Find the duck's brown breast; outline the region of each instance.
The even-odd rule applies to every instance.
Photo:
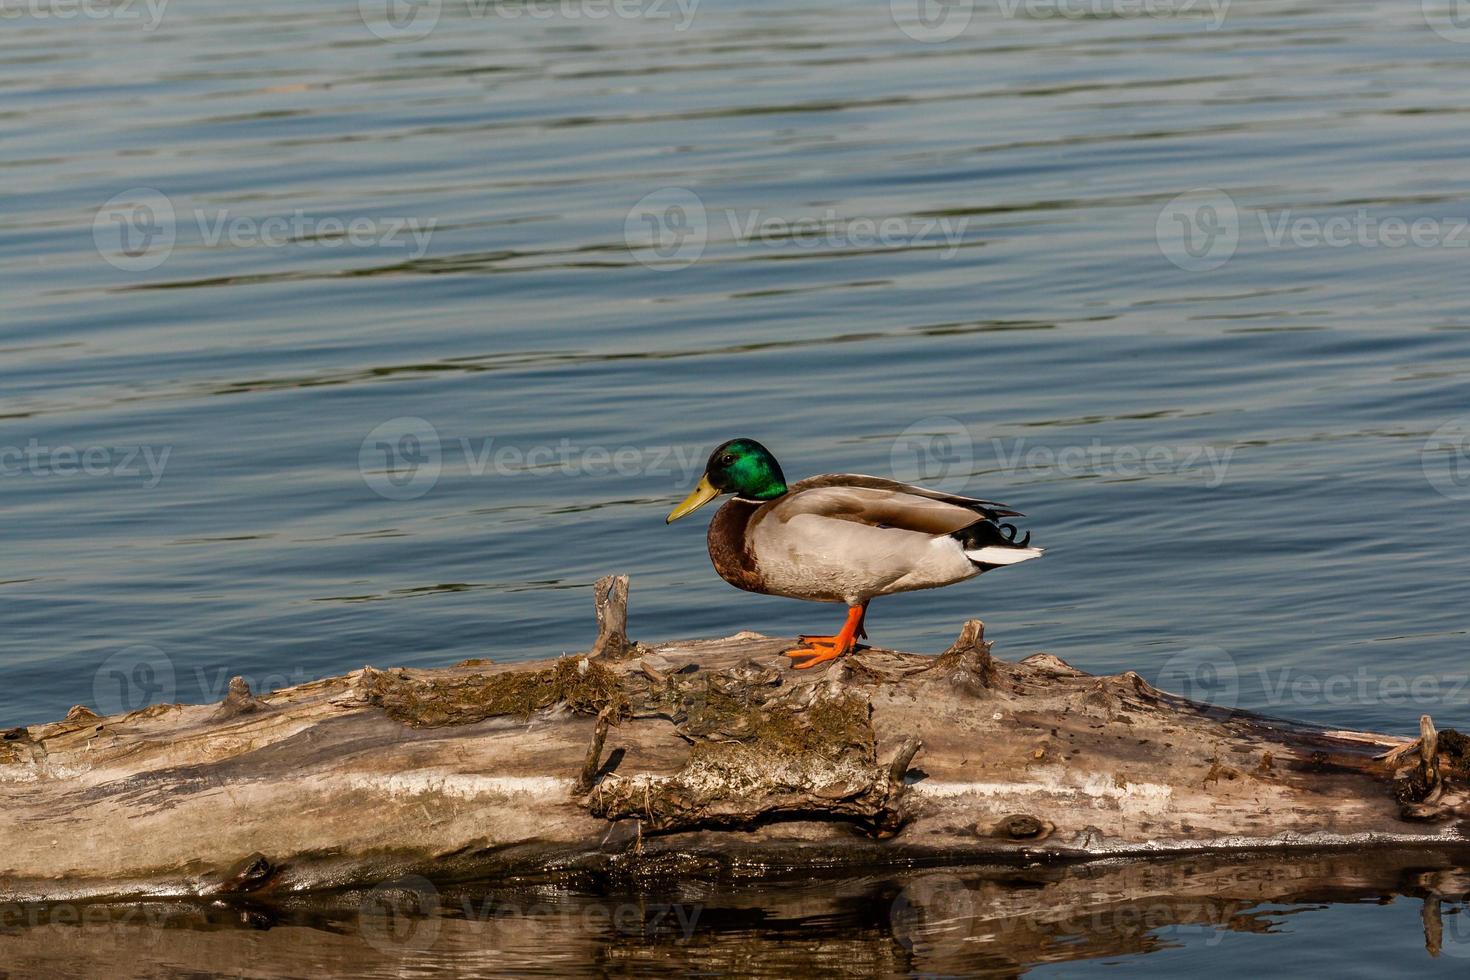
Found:
[[[709,554],[716,571],[724,580],[741,589],[759,593],[765,592],[755,561],[748,544],[748,530],[752,520],[761,506],[760,502],[733,497],[721,507],[710,523],[707,536]]]

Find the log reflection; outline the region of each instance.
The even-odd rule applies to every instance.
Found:
[[[946,868],[870,876],[735,883],[681,882],[612,893],[547,884],[438,887],[417,876],[384,882],[376,888],[304,897],[181,903],[11,905],[0,907],[0,977],[227,975],[264,978],[336,973],[360,976],[486,976],[527,972],[574,976],[705,976],[883,975],[1015,976],[1038,964],[1138,955],[1186,942],[1213,944],[1229,933],[1270,933],[1286,916],[1335,903],[1421,900],[1428,954],[1470,958],[1470,869],[1464,854],[1422,852],[1365,858],[1345,854],[1227,862],[1208,857],[1019,868]]]

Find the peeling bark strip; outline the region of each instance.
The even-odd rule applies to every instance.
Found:
[[[0,902],[85,897],[253,895],[375,884],[412,873],[436,880],[527,875],[578,876],[671,871],[684,875],[748,874],[808,867],[987,861],[1023,862],[1176,852],[1386,847],[1449,851],[1470,847],[1470,741],[1424,718],[1419,739],[1317,729],[1196,703],[1156,690],[1135,673],[1096,678],[1044,653],[1011,664],[994,658],[976,619],[938,659],[870,647],[815,671],[792,671],[782,652],[792,641],[747,633],[719,640],[632,644],[625,639],[626,586],[605,578],[597,590],[602,635],[595,651],[547,662],[500,666],[479,659],[436,670],[371,668],[259,696],[239,681],[219,705],[157,705],[109,719],[77,707],[60,723],[0,731]]]

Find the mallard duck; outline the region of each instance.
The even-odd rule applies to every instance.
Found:
[[[1030,534],[1016,541],[1016,528],[1000,519],[1024,515],[1003,505],[864,475],[831,474],[812,477],[788,486],[779,463],[763,445],[749,438],[728,440],[713,451],[695,489],[666,517],[671,524],[723,494],[733,494],[712,519],[707,534],[709,553],[717,573],[727,582],[746,591],[848,605],[847,619],[836,635],[800,635],[801,646],[786,652],[798,670],[836,659],[853,650],[859,637],[867,638],[864,623],[868,603],[876,596],[946,586],[996,568],[1039,557],[1044,550],[1029,546]]]

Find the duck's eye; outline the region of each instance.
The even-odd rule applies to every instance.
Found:
[[[720,459],[720,463],[725,466],[733,465],[736,460],[735,456],[731,454],[725,454]]]

